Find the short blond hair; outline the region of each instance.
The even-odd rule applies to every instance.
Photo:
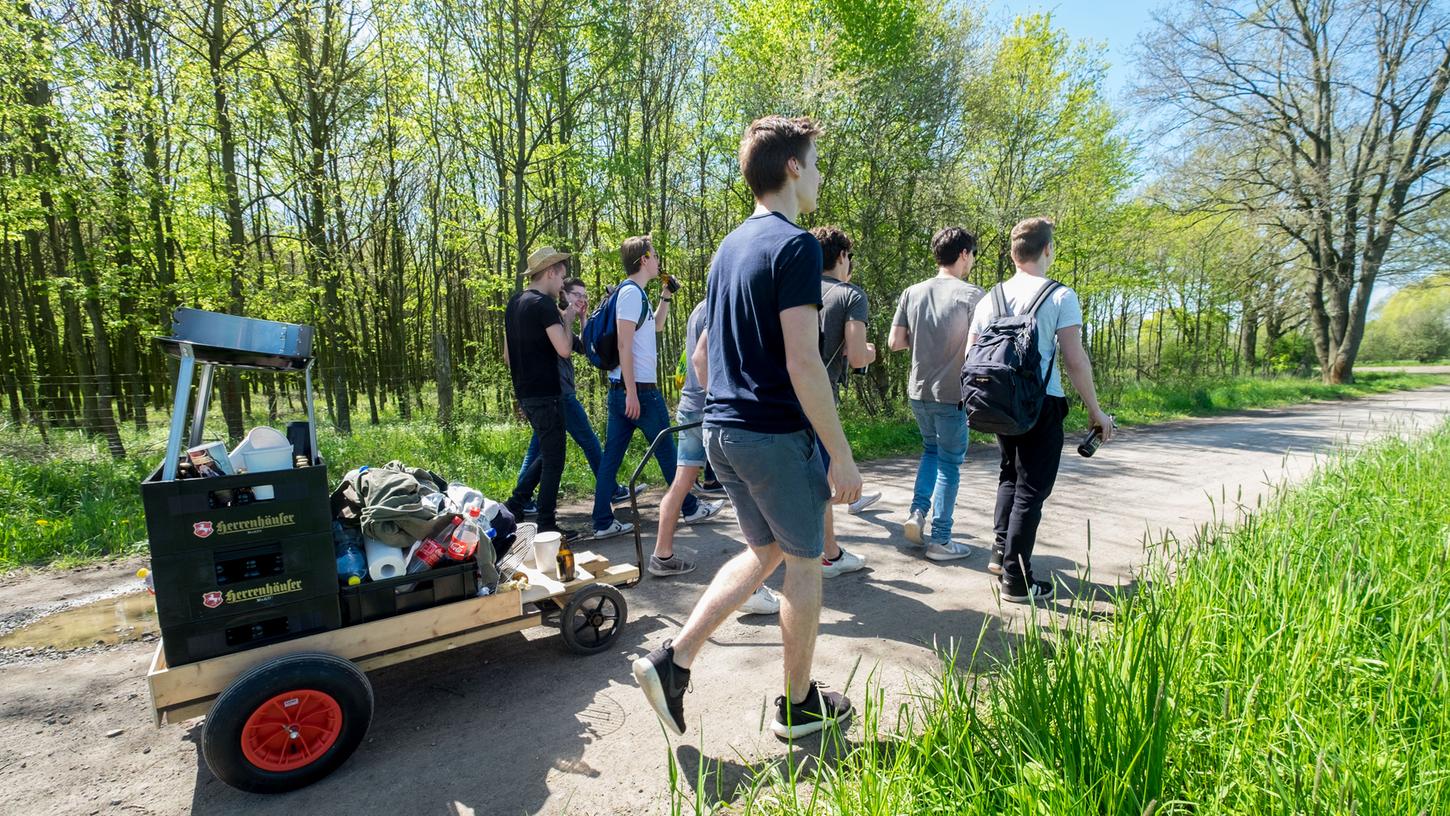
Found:
[[[1014,261],[1020,263],[1029,263],[1037,260],[1052,242],[1053,238],[1054,222],[1046,217],[1033,217],[1021,221],[1012,228],[1011,235],[1011,255]]]

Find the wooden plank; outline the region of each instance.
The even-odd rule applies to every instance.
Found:
[[[632,564],[611,565],[601,573],[596,573],[594,577],[596,582],[612,585],[623,583],[637,579],[640,575],[639,569]]]
[[[150,678],[153,704],[159,710],[216,696],[240,673],[254,666],[286,654],[314,651],[324,652],[353,660],[390,651],[517,617],[522,613],[520,592],[515,591],[460,601],[367,623],[360,624],[159,671]]]
[[[206,715],[210,710],[216,698],[213,696],[201,701],[194,702],[163,710],[158,715],[164,722],[170,724],[179,723],[192,718]]]
[[[421,644],[362,659],[357,664],[367,672],[433,654],[458,648],[527,629],[542,624],[540,612],[533,611],[520,618],[488,626]]]
[[[166,671],[164,654],[159,638],[148,670],[147,679],[148,693],[152,701],[153,724],[159,727],[163,724],[163,714],[156,704],[156,690],[154,678],[161,672]]]

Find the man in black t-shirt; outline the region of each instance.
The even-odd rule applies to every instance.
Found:
[[[565,461],[566,424],[564,399],[559,370],[559,360],[568,360],[573,351],[574,339],[567,329],[575,317],[573,304],[561,312],[557,302],[565,280],[567,254],[545,246],[528,258],[529,287],[516,294],[505,309],[505,362],[509,365],[516,399],[538,438],[540,466],[534,473],[538,474],[538,526],[541,531],[558,531],[572,539],[573,534],[558,528],[556,514],[558,491]],[[505,505],[517,519],[534,488],[533,478],[524,478]]]

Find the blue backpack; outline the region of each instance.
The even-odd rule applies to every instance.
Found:
[[[591,364],[607,372],[620,366],[616,309],[616,302],[619,291],[626,285],[634,286],[641,290],[641,313],[636,322],[642,324],[648,315],[648,296],[637,283],[627,279],[620,284],[608,290],[604,299],[584,323],[580,337],[584,353]]]
[[[1012,436],[1024,434],[1036,424],[1046,395],[1047,377],[1042,374],[1035,315],[1042,305],[1062,284],[1049,279],[1024,314],[1013,314],[999,283],[990,292],[996,307],[996,314],[967,352],[961,373],[963,403],[970,428],[983,432]],[[1048,369],[1049,375],[1055,360],[1055,349]]]

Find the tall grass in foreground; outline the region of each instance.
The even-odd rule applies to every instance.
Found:
[[[881,699],[868,692],[862,717],[866,738],[841,760],[802,783],[773,768],[745,783],[732,813],[936,814],[1429,814],[1450,813],[1450,572],[1450,429],[1449,425],[1414,442],[1392,441],[1326,465],[1308,484],[1285,494],[1232,531],[1211,532],[1191,546],[1162,548],[1173,565],[1171,582],[1159,563],[1137,595],[1120,598],[1110,621],[1093,623],[1079,616],[1029,631],[988,675],[958,670],[950,654],[932,692],[903,706],[894,733],[880,736]],[[694,794],[676,797],[676,808],[699,808]]]

